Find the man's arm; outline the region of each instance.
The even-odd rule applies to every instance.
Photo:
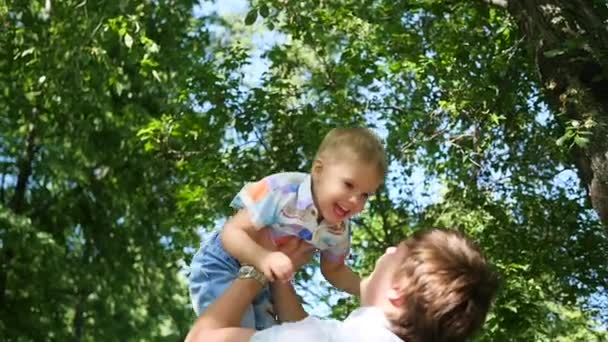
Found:
[[[281,322],[292,322],[302,320],[308,316],[302,306],[293,286],[290,282],[285,283],[279,282],[275,282],[271,284],[271,289],[275,312]]]
[[[360,289],[361,277],[350,269],[343,261],[335,262],[332,261],[322,255],[321,258],[321,270],[324,277],[334,286],[356,296],[360,296]]]
[[[226,341],[241,342],[247,342],[255,332],[253,329],[239,328],[243,315],[256,296],[262,288],[258,281],[251,279],[236,279],[222,296],[215,301],[195,323],[186,338],[185,342],[222,342]]]
[[[237,278],[229,287],[202,315],[195,323],[186,338],[186,342],[201,342],[232,341],[237,342],[248,341],[255,332],[253,329],[239,328],[243,315],[255,297],[260,291],[262,287],[259,282],[253,279],[239,279]],[[293,261],[295,265],[300,266],[310,260],[312,253],[311,246],[297,239],[293,239],[280,248],[280,251]],[[283,289],[279,289],[278,295],[289,302],[297,299],[294,292],[291,298],[287,292],[282,292]],[[291,318],[292,313],[286,313]],[[300,308],[301,304],[297,303]]]

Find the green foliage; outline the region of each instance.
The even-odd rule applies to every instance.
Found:
[[[0,176],[2,180],[0,191],[0,261],[1,340],[175,340],[183,337],[192,317],[183,280],[178,272],[182,267],[183,247],[195,239],[195,230],[178,229],[173,214],[177,206],[173,188],[176,181],[172,164],[148,154],[136,133],[150,121],[193,110],[189,95],[200,84],[216,78],[214,69],[199,58],[208,44],[208,35],[191,15],[193,2],[185,1],[162,4],[154,2],[117,2],[101,4],[79,1],[11,1],[1,20],[0,85]]]

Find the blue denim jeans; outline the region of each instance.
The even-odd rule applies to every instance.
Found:
[[[218,232],[211,236],[210,240],[199,249],[194,256],[190,266],[189,285],[190,294],[194,310],[198,316],[208,308],[211,303],[221,296],[235,279],[241,264],[225,250]],[[248,328],[259,330],[265,329],[275,324],[269,287],[267,285],[257,297],[253,301],[242,318],[241,326]]]

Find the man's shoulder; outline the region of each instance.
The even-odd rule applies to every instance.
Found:
[[[326,342],[365,342],[369,341],[388,342],[402,342],[399,338],[387,329],[385,325],[385,321],[374,310],[360,309],[352,313],[344,322],[330,319],[321,319],[311,316],[301,321],[278,325],[262,331],[256,332],[250,341],[253,342],[280,342],[284,341],[293,342],[307,342],[311,341]]]
[[[403,341],[388,329],[389,323],[384,314],[379,308],[373,307],[362,307],[353,311],[340,327],[339,331],[335,334],[336,341],[363,342],[367,341],[390,342],[399,342]]]
[[[277,341],[302,342],[318,341],[321,342],[332,342],[336,330],[343,322],[332,320],[325,320],[317,318],[313,316],[310,316],[305,319],[300,321],[281,324],[255,333],[250,341],[253,342],[273,342]]]

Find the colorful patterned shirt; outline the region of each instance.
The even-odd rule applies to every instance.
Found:
[[[286,172],[270,175],[255,183],[249,183],[244,186],[232,201],[231,206],[239,209],[246,208],[256,229],[260,229],[266,227],[270,228],[272,238],[277,245],[282,245],[290,236],[296,236],[310,243],[322,251],[322,256],[333,262],[343,261],[348,255],[350,247],[350,231],[348,219],[337,225],[331,225],[324,221],[318,222],[318,211],[313,200],[310,174],[295,172]]]

